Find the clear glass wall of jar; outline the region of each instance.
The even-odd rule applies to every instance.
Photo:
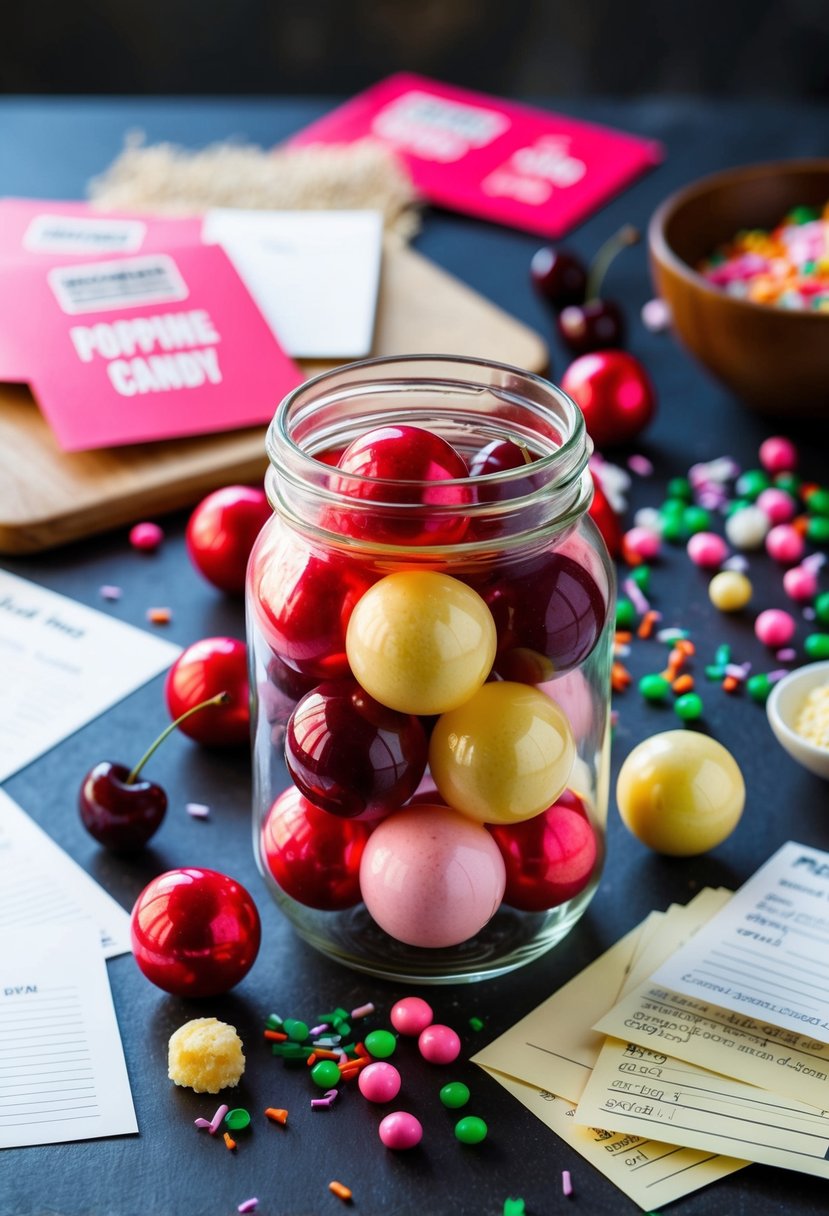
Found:
[[[376,976],[422,983],[473,980],[500,974],[535,959],[561,939],[584,912],[602,875],[609,786],[610,674],[614,600],[613,566],[587,511],[592,495],[589,442],[578,407],[551,383],[515,368],[461,357],[415,356],[352,363],[310,380],[281,402],[269,431],[267,490],[274,512],[254,547],[248,570],[247,609],[253,720],[253,840],[257,863],[272,896],[304,939],[333,959]],[[352,454],[380,430],[380,464],[356,466]],[[422,683],[443,687],[434,702],[409,692]],[[463,458],[460,470],[442,458],[447,445]],[[441,479],[406,474],[441,464]],[[412,456],[425,444],[425,463]]]

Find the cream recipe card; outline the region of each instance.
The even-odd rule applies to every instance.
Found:
[[[171,665],[181,650],[176,645],[0,569],[0,669],[4,675],[0,687],[0,782],[6,779]]]
[[[4,792],[0,789],[0,939],[16,934],[22,929],[44,926],[68,926],[92,918],[98,928],[104,956],[108,958],[130,951],[129,914],[70,857]]]
[[[56,929],[54,925],[2,934],[0,943],[0,1148],[65,1142],[138,1132],[125,1062],[97,928],[91,920]]]

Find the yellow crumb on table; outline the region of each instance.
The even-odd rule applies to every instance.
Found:
[[[806,740],[824,749],[829,750],[829,682],[812,689],[799,709],[794,725],[795,732]]]
[[[175,1084],[191,1088],[196,1092],[214,1094],[225,1088],[236,1087],[246,1067],[242,1043],[234,1027],[213,1018],[198,1018],[187,1022],[174,1032],[169,1041],[168,1052],[168,1076]]]

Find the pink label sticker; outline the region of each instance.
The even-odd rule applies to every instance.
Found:
[[[350,143],[370,136],[393,148],[406,163],[416,187],[430,201],[446,208],[551,237],[561,236],[665,156],[659,142],[403,73],[391,76],[318,120],[290,139],[291,144]]]

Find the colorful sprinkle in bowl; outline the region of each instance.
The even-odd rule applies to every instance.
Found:
[[[806,665],[791,672],[776,683],[767,701],[767,716],[773,732],[780,743],[793,759],[815,774],[829,780],[829,749],[810,741],[795,730],[795,725],[799,713],[806,699],[813,690],[829,683],[829,660]]]
[[[682,345],[747,407],[768,417],[829,418],[829,313],[794,311],[737,298],[711,283],[697,270],[702,261],[744,229],[773,229],[787,213],[800,206],[822,207],[829,199],[829,158],[770,163],[734,168],[691,183],[668,198],[653,215],[648,230],[650,265],[656,292],[669,305],[673,332]]]

